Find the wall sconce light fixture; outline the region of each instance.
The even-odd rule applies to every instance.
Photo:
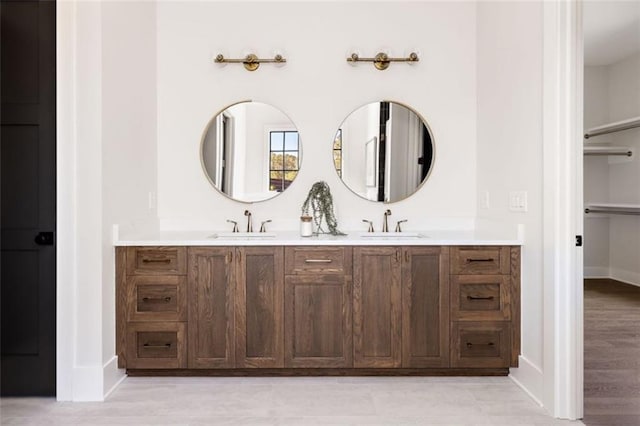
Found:
[[[258,69],[261,63],[270,63],[283,64],[287,62],[286,58],[279,54],[276,54],[273,59],[262,59],[258,58],[255,54],[251,53],[240,59],[229,59],[225,58],[222,54],[218,54],[215,58],[213,62],[222,64],[225,63],[242,63],[247,71],[254,71]]]
[[[412,63],[420,61],[417,52],[411,52],[408,57],[404,58],[393,58],[389,57],[386,53],[380,52],[374,57],[372,58],[361,58],[357,53],[353,53],[346,60],[351,63],[364,62],[372,62],[376,69],[381,70],[386,70],[391,62],[403,62]]]

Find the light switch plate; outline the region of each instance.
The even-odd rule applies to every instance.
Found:
[[[527,201],[527,191],[509,191],[509,210],[515,212],[526,212],[528,208]]]

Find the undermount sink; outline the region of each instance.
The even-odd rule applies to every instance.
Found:
[[[253,239],[268,238],[272,238],[276,237],[276,234],[272,232],[216,232],[207,238],[218,238],[241,239]]]
[[[392,238],[396,239],[401,238],[427,238],[426,236],[417,232],[366,232],[360,234],[360,237],[365,238]]]

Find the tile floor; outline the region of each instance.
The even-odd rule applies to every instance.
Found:
[[[551,418],[507,377],[350,377],[330,378],[326,377],[270,378],[138,378],[127,378],[104,403],[61,403],[45,398],[3,398],[0,404],[0,424],[5,425],[137,425],[234,425],[289,425],[293,426],[312,425],[521,425],[554,425],[577,426],[583,423],[557,420]]]

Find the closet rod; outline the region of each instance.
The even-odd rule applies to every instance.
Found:
[[[594,209],[586,208],[585,211],[586,214],[593,213],[605,213],[609,214],[630,215],[640,215],[640,211],[634,210],[611,209],[606,208],[602,208]]]
[[[632,152],[633,151],[630,150],[626,151],[591,151],[593,152],[585,151],[584,154],[586,156],[596,156],[600,155],[605,156],[625,156],[630,157],[632,156]]]
[[[583,137],[588,140],[591,137],[606,134],[617,132],[634,128],[640,127],[640,117],[635,117],[633,118],[597,127],[587,130]]]

